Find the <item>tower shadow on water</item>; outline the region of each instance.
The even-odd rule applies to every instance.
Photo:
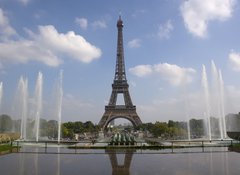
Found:
[[[105,152],[106,153],[108,154],[111,164],[112,168],[112,175],[130,175],[130,171],[131,163],[133,156],[134,152],[136,152],[136,150],[132,149],[128,149],[120,151],[121,150],[111,149],[106,149]],[[118,162],[118,159],[117,154],[124,154],[124,160],[122,165],[121,166]]]

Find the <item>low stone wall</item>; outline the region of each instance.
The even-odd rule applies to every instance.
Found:
[[[4,143],[19,139],[20,138],[20,134],[18,133],[0,133],[0,143]]]

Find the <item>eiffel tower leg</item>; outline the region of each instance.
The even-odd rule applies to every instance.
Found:
[[[105,106],[105,112],[102,117],[99,123],[99,126],[104,129],[105,129],[109,122],[114,119],[117,118],[124,118],[132,122],[134,126],[138,126],[142,123],[137,113],[136,112],[136,106],[133,105],[130,95],[129,90],[129,84],[128,86],[125,70],[124,55],[123,40],[123,36],[122,32],[123,28],[123,22],[120,17],[117,23],[118,32],[117,51],[117,55],[114,80],[112,86],[112,91],[111,96],[109,102],[107,106]],[[117,99],[118,94],[123,94],[124,98],[125,105],[116,105]]]

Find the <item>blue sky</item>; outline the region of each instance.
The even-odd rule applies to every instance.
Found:
[[[63,109],[62,113],[63,121],[74,120],[86,121],[90,120],[97,124],[104,112],[104,107],[108,102],[111,92],[111,86],[114,76],[116,57],[117,29],[116,23],[120,13],[124,23],[123,36],[127,77],[133,102],[137,107],[137,111],[143,122],[149,122],[173,120],[186,120],[186,116],[201,118],[204,112],[203,106],[201,81],[202,65],[206,66],[209,83],[211,87],[211,62],[214,61],[217,69],[221,69],[224,85],[225,113],[240,111],[240,81],[239,77],[240,71],[240,42],[239,38],[240,24],[240,5],[238,0],[154,0],[150,1],[144,0],[124,0],[120,1],[104,0],[99,1],[75,0],[0,0],[0,80],[3,84],[2,113],[12,113],[12,105],[20,76],[27,77],[29,84],[29,102],[33,98],[36,80],[39,70],[43,75],[43,118],[52,118],[50,112],[53,91],[61,69],[63,72]]]

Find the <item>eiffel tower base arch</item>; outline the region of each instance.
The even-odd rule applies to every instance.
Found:
[[[132,123],[134,127],[136,127],[142,124],[142,123],[136,111],[136,110],[135,106],[131,107],[132,108],[127,108],[124,106],[121,107],[117,106],[112,107],[106,106],[105,107],[105,112],[102,117],[99,123],[100,128],[105,129],[112,120],[119,118],[127,119],[128,120]]]
[[[124,58],[123,39],[123,35],[122,31],[123,27],[123,21],[121,20],[121,16],[119,16],[119,18],[117,22],[118,33],[117,46],[117,54],[115,72],[114,80],[112,86],[112,91],[111,96],[109,102],[107,106],[105,106],[105,112],[102,117],[99,123],[100,128],[104,129],[105,130],[108,124],[113,120],[117,118],[123,118],[129,120],[133,125],[135,127],[139,126],[142,123],[136,111],[136,106],[133,105],[130,95],[129,90],[129,86],[127,82],[125,68]],[[124,98],[124,105],[117,105],[117,96],[121,94],[122,94]]]

